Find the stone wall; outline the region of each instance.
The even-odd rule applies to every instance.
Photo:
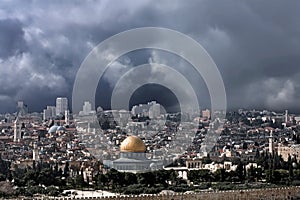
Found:
[[[300,199],[300,187],[287,187],[283,188],[258,189],[240,190],[221,191],[215,192],[206,192],[194,194],[186,194],[164,195],[139,195],[141,196],[133,195],[124,195],[112,197],[103,197],[99,198],[99,197],[90,198],[86,197],[80,198],[75,198],[78,200],[88,200],[86,199],[93,200],[203,200],[201,199],[210,200],[270,200],[285,200]],[[69,197],[61,197],[54,199],[65,200],[70,200],[74,198]],[[37,200],[47,199],[49,198],[34,198]]]

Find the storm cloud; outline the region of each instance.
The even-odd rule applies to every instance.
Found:
[[[290,109],[296,112],[300,112],[300,106],[298,102],[300,94],[300,1],[259,0],[248,1],[230,0],[225,2],[208,0],[194,1],[166,1],[160,2],[146,1],[90,1],[1,1],[0,9],[0,113],[15,111],[15,102],[23,99],[31,111],[40,111],[47,105],[54,105],[56,96],[66,96],[71,99],[73,85],[76,73],[84,59],[93,48],[102,41],[117,33],[133,28],[151,26],[168,28],[179,31],[191,37],[197,41],[205,48],[217,65],[225,85],[229,109],[245,108],[268,109],[279,111]],[[181,71],[191,82],[199,97],[203,99],[203,107],[209,107],[209,95],[201,77],[194,76],[187,63],[166,53],[153,50],[125,56],[118,61],[119,64],[113,64],[102,79],[102,86],[98,87],[97,104],[105,108],[109,108],[109,98],[114,84],[122,74],[132,66],[155,61],[172,66]]]

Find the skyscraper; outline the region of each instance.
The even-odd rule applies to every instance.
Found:
[[[133,115],[137,115],[150,116],[150,118],[155,118],[160,116],[160,103],[159,105],[156,101],[152,101],[145,104],[141,104],[133,106],[131,112]]]
[[[92,110],[92,106],[90,102],[89,101],[85,101],[83,107],[83,114],[85,115],[89,115],[90,114]]]
[[[96,113],[95,110],[92,110],[92,105],[89,101],[85,101],[83,107],[82,111],[79,112],[79,115],[94,115]]]
[[[58,97],[56,100],[56,115],[65,114],[65,111],[68,110],[68,99],[65,97]]]
[[[25,105],[23,101],[18,101],[17,104],[17,109],[18,115],[23,116],[25,116],[28,112],[28,108],[26,104]]]
[[[161,105],[157,103],[154,101],[152,101],[151,104],[152,104],[149,108],[149,118],[151,119],[160,117],[160,113],[161,115],[160,111]]]
[[[43,110],[43,119],[46,120],[47,120],[56,116],[56,107],[54,106],[47,106],[47,108]]]

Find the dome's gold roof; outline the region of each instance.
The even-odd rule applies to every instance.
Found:
[[[129,136],[121,143],[120,148],[121,152],[134,152],[139,153],[144,152],[146,151],[146,147],[144,143],[139,137],[135,136]]]

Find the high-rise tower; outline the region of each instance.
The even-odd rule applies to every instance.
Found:
[[[56,100],[56,115],[65,114],[65,111],[68,110],[68,99],[65,97],[58,97]]]

